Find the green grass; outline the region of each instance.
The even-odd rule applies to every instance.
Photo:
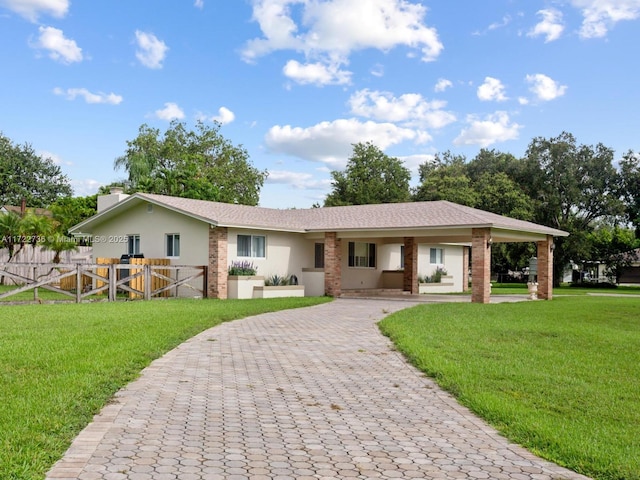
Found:
[[[597,479],[640,480],[640,300],[635,298],[580,297],[558,297],[551,302],[528,302],[484,305],[474,304],[457,304],[423,305],[396,313],[380,322],[381,329],[416,366],[509,438],[542,457]]]
[[[109,400],[116,391],[138,376],[140,371],[153,360],[199,332],[223,322],[269,311],[313,305],[329,300],[324,298],[283,298],[247,300],[178,300],[80,304],[0,306],[0,480],[27,480],[42,479],[45,473],[64,452],[78,433]]]
[[[577,287],[571,287],[567,285],[553,288],[553,295],[586,295],[590,293],[595,294],[621,294],[640,295],[640,287],[630,286],[619,286],[616,288],[599,288]],[[491,293],[499,295],[502,294],[521,294],[525,295],[528,293],[526,284],[510,283],[494,283],[492,285]]]

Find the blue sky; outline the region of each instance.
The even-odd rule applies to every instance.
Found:
[[[113,170],[113,161],[125,152],[127,140],[134,140],[142,123],[165,131],[172,119],[180,119],[192,128],[198,120],[222,122],[221,134],[235,144],[245,146],[255,167],[270,171],[260,196],[262,207],[303,208],[322,201],[331,188],[331,171],[343,169],[355,143],[371,141],[388,154],[403,160],[416,176],[418,165],[447,150],[472,158],[484,147],[522,156],[533,137],[555,137],[565,130],[575,135],[579,144],[603,144],[614,149],[618,159],[628,150],[640,151],[640,91],[637,74],[640,39],[640,0],[490,0],[431,1],[383,0],[226,0],[134,1],[0,0],[0,131],[16,143],[30,143],[38,153],[54,159],[71,180],[76,195],[94,194],[99,186],[124,178],[126,172]]]

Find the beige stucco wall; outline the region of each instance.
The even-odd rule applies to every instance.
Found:
[[[467,267],[463,265],[463,256],[464,246],[455,245],[420,244],[418,248],[418,275],[432,275],[438,266],[443,266],[449,275],[453,277],[453,286],[451,291],[459,292],[463,292],[463,269]],[[430,264],[430,248],[442,248],[444,251],[444,265]]]
[[[430,264],[430,248],[440,248],[444,250],[444,262],[442,266],[446,269],[449,275],[453,276],[454,286],[450,289],[453,291],[462,291],[463,273],[463,251],[464,247],[457,245],[425,244],[419,244],[418,249],[418,274],[422,276],[427,275],[431,276],[439,265]],[[378,263],[382,270],[398,270],[401,264],[400,248],[402,243],[395,243],[393,244],[383,244],[378,246]]]
[[[302,234],[294,233],[230,228],[228,236],[228,260],[229,264],[235,261],[249,261],[257,266],[257,274],[267,278],[273,275],[296,275],[301,282],[302,278],[302,269],[314,267],[314,241],[306,239]],[[260,235],[265,236],[265,258],[241,257],[237,255],[237,239],[238,235]]]
[[[128,250],[127,236],[133,234],[140,234],[140,250],[145,258],[166,258],[166,234],[180,234],[180,257],[171,257],[171,264],[184,265],[206,265],[208,260],[208,224],[156,205],[144,204],[132,208],[124,214],[100,224],[92,233],[93,243],[93,257],[118,258]]]

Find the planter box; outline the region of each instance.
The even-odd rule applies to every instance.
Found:
[[[228,298],[233,299],[248,299],[253,298],[254,287],[264,286],[264,276],[228,276]]]
[[[452,276],[442,276],[442,281],[439,283],[419,283],[419,294],[438,293],[455,293],[453,278]]]
[[[291,297],[304,297],[304,285],[288,285],[286,286],[255,286],[253,289],[253,298],[268,298]]]
[[[325,278],[324,269],[318,268],[303,268],[301,282],[305,287],[305,296],[323,296],[325,293]]]

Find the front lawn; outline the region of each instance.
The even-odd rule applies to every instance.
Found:
[[[599,479],[640,480],[640,298],[580,297],[557,297],[551,302],[544,301],[482,305],[457,303],[424,305],[401,311],[386,318],[380,324],[381,329],[416,366],[509,438],[545,458],[584,474]]]
[[[0,306],[0,480],[41,480],[46,472],[61,456],[78,433],[119,389],[134,379],[145,366],[185,340],[206,329],[226,321],[270,311],[314,305],[329,299],[308,297],[259,300],[170,300],[76,304]]]

